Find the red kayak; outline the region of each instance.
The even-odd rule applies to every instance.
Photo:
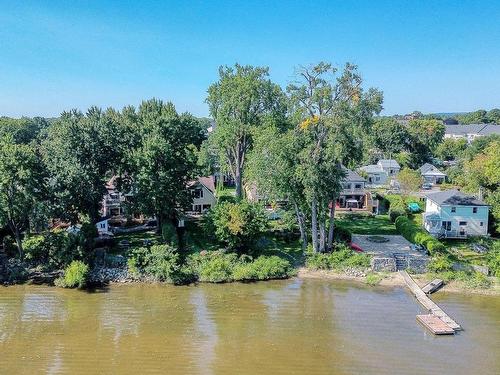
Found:
[[[363,249],[359,246],[352,242],[350,244],[350,248],[355,251],[358,252],[363,252]]]

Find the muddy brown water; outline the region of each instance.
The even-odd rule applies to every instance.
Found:
[[[90,292],[35,286],[0,287],[0,374],[500,374],[500,297],[438,293],[432,298],[466,329],[454,337],[434,337],[415,321],[415,316],[422,311],[412,296],[403,288],[372,288],[342,281],[308,280],[292,280],[246,284],[206,285],[179,287],[164,285],[116,285],[100,291]]]

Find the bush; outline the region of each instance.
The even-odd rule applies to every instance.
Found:
[[[467,275],[469,276],[462,280],[464,285],[466,288],[475,289],[486,289],[490,287],[491,286],[491,282],[488,278],[488,277],[483,274],[479,272],[474,272],[470,274]]]
[[[445,247],[440,241],[433,237],[424,230],[416,226],[409,218],[403,216],[399,216],[395,221],[395,225],[398,232],[409,241],[413,243],[425,246],[431,255],[433,255],[445,251]]]
[[[377,285],[381,282],[382,278],[380,275],[374,273],[370,273],[366,275],[366,279],[365,280],[367,284],[373,286]]]
[[[428,270],[432,272],[444,272],[452,270],[453,264],[452,260],[449,257],[442,255],[432,258],[428,265]]]
[[[487,259],[487,264],[490,270],[491,274],[497,277],[500,277],[500,242],[496,241],[492,247],[492,248],[488,254]]]
[[[262,233],[267,229],[268,219],[261,205],[249,203],[248,201],[242,201],[238,203],[224,202],[218,204],[211,210],[207,213],[205,226],[208,228],[213,228],[217,240],[233,249],[238,249],[249,248]]]
[[[245,278],[238,278],[239,274],[238,276],[237,267],[236,267],[232,277],[236,280],[259,280],[280,279],[288,277],[292,274],[292,268],[289,262],[277,256],[261,256],[251,263],[244,263],[244,267],[251,269],[247,273]]]
[[[215,282],[215,283],[232,281],[232,272],[237,263],[237,254],[233,253],[229,253],[227,254],[220,250],[219,251],[205,252],[191,256],[189,260],[189,264],[200,281],[205,282]]]
[[[25,253],[25,259],[31,263],[40,264],[49,269],[54,269],[66,267],[72,260],[82,259],[84,253],[85,243],[84,237],[80,234],[69,234],[64,231],[54,231],[40,235],[28,236],[23,241],[23,245]]]
[[[319,270],[340,270],[347,267],[362,268],[367,268],[370,264],[370,258],[368,255],[355,252],[345,246],[338,246],[339,250],[329,253],[311,253],[307,254],[306,263],[307,268]]]
[[[135,276],[141,274],[151,277],[155,280],[177,284],[182,284],[187,283],[193,280],[193,273],[189,268],[181,266],[180,258],[176,249],[166,244],[154,245],[148,248],[144,247],[134,249],[130,252],[127,264],[129,271]]]
[[[72,261],[68,267],[64,271],[64,276],[55,280],[57,286],[68,288],[83,288],[86,284],[89,271],[89,266],[81,261]]]
[[[389,212],[389,217],[390,221],[394,223],[398,217],[402,216],[406,216],[406,212],[403,209],[399,208],[394,208],[396,209],[390,208],[388,214]]]

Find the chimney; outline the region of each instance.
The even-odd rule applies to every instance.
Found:
[[[483,187],[479,187],[478,200],[481,200],[482,202],[483,198]]]

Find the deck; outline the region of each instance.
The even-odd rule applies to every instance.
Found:
[[[430,314],[438,318],[445,324],[450,328],[457,332],[463,328],[450,317],[436,304],[430,299],[427,295],[416,283],[406,271],[399,271],[403,277],[406,284],[412,293],[416,298],[418,302],[428,310]],[[424,322],[424,324],[431,332],[435,334],[440,334],[430,329],[438,323],[435,319],[431,318],[426,318],[429,323],[433,322],[433,324],[426,325]]]

